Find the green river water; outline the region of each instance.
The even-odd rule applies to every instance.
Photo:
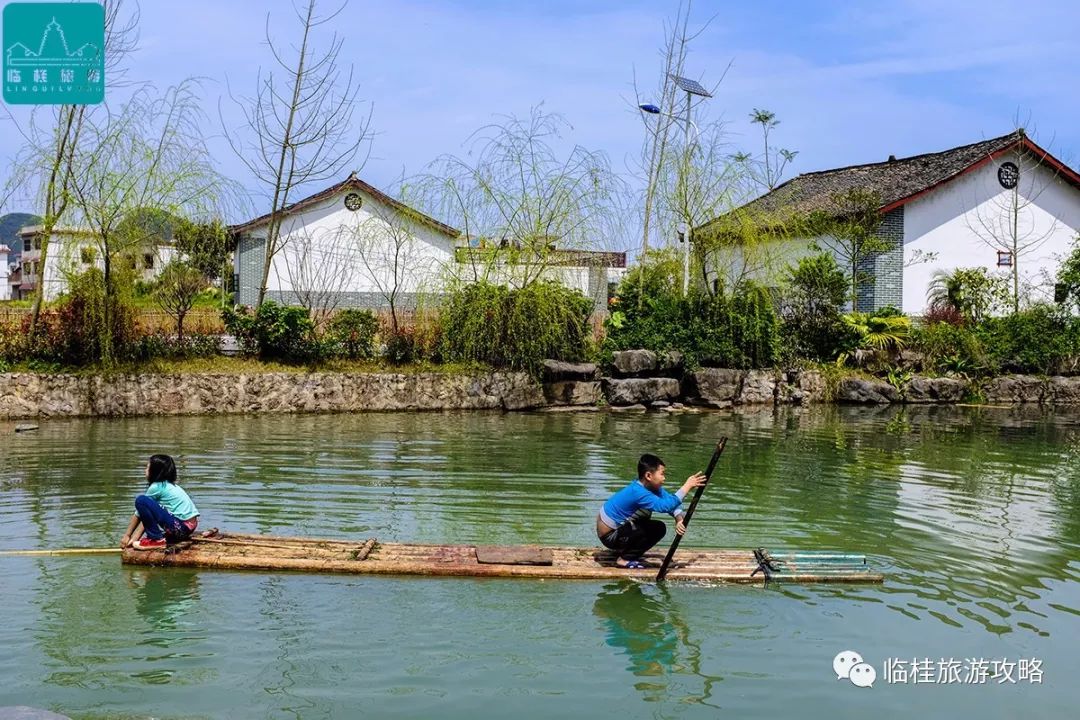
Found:
[[[692,415],[449,413],[43,421],[37,432],[16,435],[0,423],[0,550],[113,545],[123,530],[149,454],[167,451],[180,459],[181,482],[202,511],[202,525],[244,532],[446,543],[594,545],[593,519],[601,501],[631,478],[638,453],[652,450],[666,459],[671,489],[704,465],[718,436],[732,438],[682,546],[861,551],[887,579],[881,586],[735,586],[677,583],[440,579],[252,573],[123,567],[118,557],[0,557],[0,706],[29,705],[83,718],[778,718],[1074,717],[1080,702],[1076,642],[1080,625],[1080,412],[956,408],[824,408]],[[836,678],[832,658],[845,649],[859,652],[878,675],[869,689]],[[898,682],[913,659],[921,661],[921,682]]]

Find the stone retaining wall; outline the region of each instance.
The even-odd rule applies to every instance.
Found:
[[[17,419],[40,417],[163,415],[276,412],[331,412],[446,410],[594,409],[603,402],[614,408],[680,410],[687,406],[722,408],[744,405],[801,404],[828,401],[863,404],[952,404],[976,397],[989,404],[1037,403],[1047,405],[1080,404],[1080,377],[1007,376],[974,383],[962,379],[914,377],[898,388],[878,379],[851,377],[841,379],[831,390],[821,373],[814,371],[741,370],[705,368],[686,373],[681,377],[600,377],[595,364],[545,363],[542,385],[524,373],[494,372],[472,375],[432,373],[298,373],[81,376],[22,373],[0,374],[0,418]],[[626,363],[627,374],[644,374],[651,371]],[[652,372],[671,370],[656,364]]]
[[[0,418],[209,414],[272,412],[335,412],[472,409],[521,410],[547,405],[541,386],[524,373],[491,373],[472,376],[434,373],[398,374],[291,373],[79,376],[18,373],[0,375]]]

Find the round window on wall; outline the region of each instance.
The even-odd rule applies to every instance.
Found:
[[[1019,170],[1018,166],[1011,162],[1006,162],[1000,165],[997,173],[999,182],[1002,187],[1008,189],[1012,189],[1016,187],[1018,182]]]
[[[354,212],[360,209],[362,205],[362,197],[357,193],[349,193],[344,200],[345,207],[349,210]]]

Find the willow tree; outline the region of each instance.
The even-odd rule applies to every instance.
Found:
[[[295,8],[300,37],[294,46],[272,38],[267,14],[265,35],[274,63],[271,70],[259,69],[254,96],[234,98],[244,117],[243,126],[237,129],[225,128],[225,134],[233,150],[264,190],[270,203],[264,259],[257,303],[263,303],[274,258],[288,239],[282,232],[283,210],[296,199],[297,190],[307,185],[337,178],[353,164],[368,132],[371,116],[356,121],[358,86],[351,65],[345,71],[339,68],[340,53],[344,39],[334,33],[323,49],[316,48],[315,34],[322,26],[333,23],[344,9],[345,4],[326,14],[319,14],[316,0],[308,0],[303,6]]]
[[[830,209],[812,212],[805,220],[806,234],[815,237],[813,250],[829,251],[845,271],[850,285],[852,309],[858,310],[859,286],[874,283],[874,275],[864,269],[875,256],[892,248],[892,244],[877,233],[884,219],[880,210],[882,203],[880,195],[876,192],[855,187],[843,192],[832,195]]]
[[[73,195],[80,224],[91,233],[102,263],[102,280],[105,299],[101,330],[101,359],[106,365],[113,361],[116,348],[112,347],[110,314],[121,289],[115,267],[124,258],[160,241],[162,231],[160,222],[142,222],[143,217],[214,217],[222,215],[236,192],[233,185],[216,173],[199,124],[203,119],[197,85],[189,80],[157,96],[149,86],[138,89],[118,111],[89,120],[85,129],[87,140],[75,155],[79,172],[72,176]]]
[[[569,125],[560,115],[544,113],[538,106],[525,118],[507,116],[503,122],[483,127],[471,136],[470,151],[465,157],[449,155],[437,159],[418,185],[425,188],[426,202],[433,212],[464,232],[467,247],[459,248],[459,280],[505,283],[522,289],[545,277],[554,265],[563,261],[564,251],[604,249],[616,239],[623,184],[612,170],[605,154],[574,145],[566,154],[556,149]]]
[[[96,110],[83,105],[62,105],[58,106],[37,106],[31,111],[27,125],[23,128],[9,111],[9,116],[23,137],[23,147],[14,164],[11,180],[12,187],[29,188],[39,208],[42,221],[40,265],[41,269],[34,293],[29,334],[34,335],[37,329],[44,295],[44,270],[51,248],[53,231],[67,215],[73,199],[72,177],[78,172],[75,159],[79,156],[78,147],[83,140],[87,114]],[[123,59],[138,46],[139,7],[123,0],[104,0],[105,55],[105,74],[111,89],[123,85]]]

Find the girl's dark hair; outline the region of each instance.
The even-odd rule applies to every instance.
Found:
[[[176,483],[176,468],[174,460],[171,456],[163,454],[155,454],[150,457],[148,483],[151,484],[158,482],[165,481],[172,483]]]
[[[655,455],[646,453],[642,455],[639,460],[637,468],[639,479],[643,479],[647,472],[656,472],[660,467],[665,465],[661,458]]]

